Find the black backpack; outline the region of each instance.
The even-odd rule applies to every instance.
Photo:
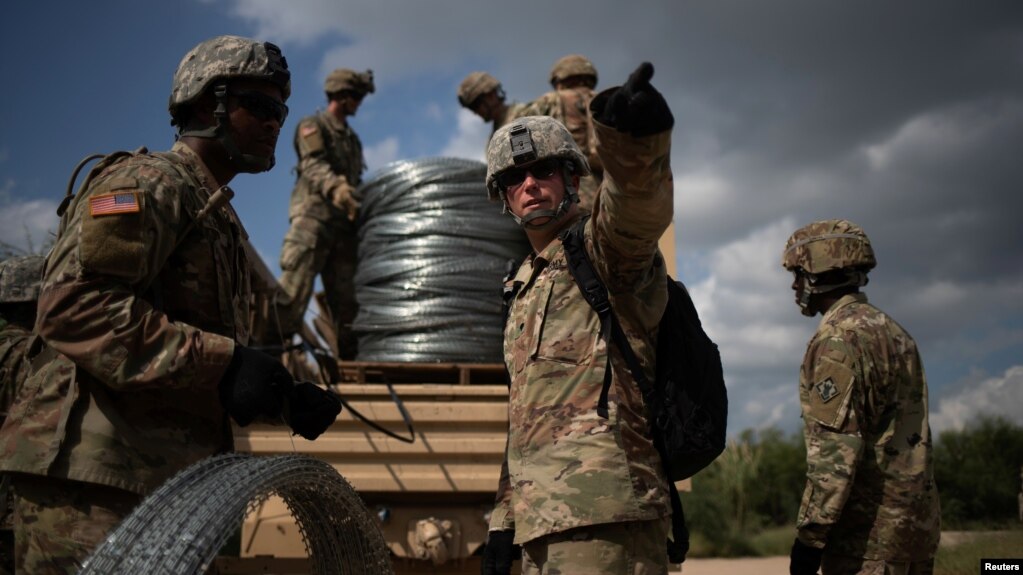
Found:
[[[600,318],[602,338],[618,347],[641,391],[651,424],[654,444],[660,454],[669,481],[673,511],[674,548],[669,542],[669,555],[674,562],[681,562],[688,547],[688,537],[680,500],[673,482],[688,478],[708,465],[721,454],[725,447],[727,416],[727,395],[718,348],[704,331],[689,293],[681,282],[667,278],[668,303],[659,325],[656,377],[653,383],[647,378],[611,307],[606,288],[593,267],[585,250],[583,233],[587,217],[583,218],[560,235],[565,251],[569,270],[587,301]],[[598,405],[598,413],[607,418],[607,406],[612,370],[608,364]]]

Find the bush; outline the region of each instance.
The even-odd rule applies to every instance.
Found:
[[[942,431],[935,447],[935,474],[942,505],[943,524],[947,528],[961,528],[976,524],[1004,523],[1016,520],[1018,509],[1017,497],[1020,491],[1021,467],[1023,463],[1023,428],[998,417],[982,416],[976,423],[961,430]]]

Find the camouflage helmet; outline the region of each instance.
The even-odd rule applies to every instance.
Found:
[[[45,258],[40,255],[28,255],[30,256],[13,257],[0,262],[0,303],[22,303],[33,302],[38,299],[40,286],[45,262]]]
[[[193,103],[217,80],[250,79],[267,81],[276,85],[281,89],[283,99],[287,101],[291,91],[290,74],[286,61],[277,45],[242,37],[225,35],[216,37],[202,42],[190,50],[181,61],[175,73],[168,108],[174,118],[179,107]]]
[[[355,92],[363,96],[369,93],[375,92],[374,78],[372,70],[367,69],[366,71],[361,73],[347,68],[339,68],[330,73],[325,80],[324,87],[325,92],[329,95],[344,91],[350,91]]]
[[[547,158],[558,158],[572,163],[572,173],[582,176],[590,174],[589,164],[568,129],[560,122],[548,116],[526,116],[515,120],[503,126],[494,133],[490,140],[487,151],[487,172],[486,183],[489,198],[494,202],[502,196],[496,177],[503,171],[516,166],[523,165]]]
[[[592,78],[594,87],[596,85],[598,77],[596,68],[589,59],[581,55],[576,54],[572,54],[563,57],[556,61],[551,70],[549,82],[554,88],[558,82],[573,76],[587,76]]]
[[[798,268],[815,275],[838,269],[854,269],[866,271],[876,266],[875,256],[870,242],[866,234],[858,225],[846,220],[833,219],[813,222],[795,231],[788,239],[783,253],[782,266],[789,270]]]
[[[501,90],[502,86],[498,80],[486,72],[480,71],[474,71],[467,75],[461,83],[458,89],[458,100],[463,107],[470,108],[477,99],[494,90]]]

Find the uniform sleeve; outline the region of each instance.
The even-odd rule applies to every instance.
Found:
[[[298,154],[298,172],[312,185],[312,189],[324,197],[330,189],[341,181],[347,182],[345,177],[334,172],[327,158],[325,144],[326,140],[322,131],[323,129],[315,119],[307,118],[296,127],[295,144]]]
[[[495,507],[491,515],[488,531],[515,530],[514,516],[512,508],[512,491],[507,459],[507,455],[502,465],[498,488],[495,499]]]
[[[592,217],[593,259],[612,294],[632,292],[642,281],[652,281],[649,274],[658,255],[658,241],[673,219],[673,179],[670,164],[671,131],[667,131],[641,138],[635,138],[594,121],[598,152],[604,166],[604,177]]]
[[[807,460],[807,479],[797,521],[797,535],[802,542],[821,549],[826,544],[829,530],[837,522],[848,499],[864,450],[864,442],[860,432],[857,415],[862,397],[860,378],[856,375],[855,353],[840,339],[826,338],[811,344],[804,362],[800,393],[806,434]]]
[[[544,94],[532,101],[522,106],[515,117],[534,116],[548,116],[557,117],[561,116],[559,109],[560,101],[557,93],[552,91]],[[511,118],[511,113],[509,113],[509,122]]]
[[[229,362],[234,348],[234,340],[171,320],[140,295],[152,284],[177,242],[177,234],[183,226],[179,196],[193,191],[179,188],[175,180],[138,169],[126,168],[99,179],[75,201],[73,214],[61,232],[48,259],[38,305],[36,329],[45,342],[110,387],[123,390],[152,387],[216,387]]]

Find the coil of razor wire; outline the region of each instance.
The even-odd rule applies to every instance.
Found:
[[[229,536],[238,528],[247,513],[258,507],[272,494],[279,495],[291,511],[297,523],[308,553],[312,573],[324,574],[394,573],[389,551],[377,523],[353,488],[335,469],[322,460],[297,454],[264,457],[235,453],[210,457],[191,466],[169,480],[140,504],[107,538],[85,563],[79,574],[157,574],[180,575],[205,573]]]
[[[452,158],[431,158],[422,160],[393,162],[378,171],[362,187],[358,263],[355,281],[359,311],[353,326],[359,340],[358,359],[364,361],[501,363],[503,320],[501,289],[510,259],[517,263],[531,250],[524,233],[495,203],[488,201],[485,185],[486,166],[481,162]]]

